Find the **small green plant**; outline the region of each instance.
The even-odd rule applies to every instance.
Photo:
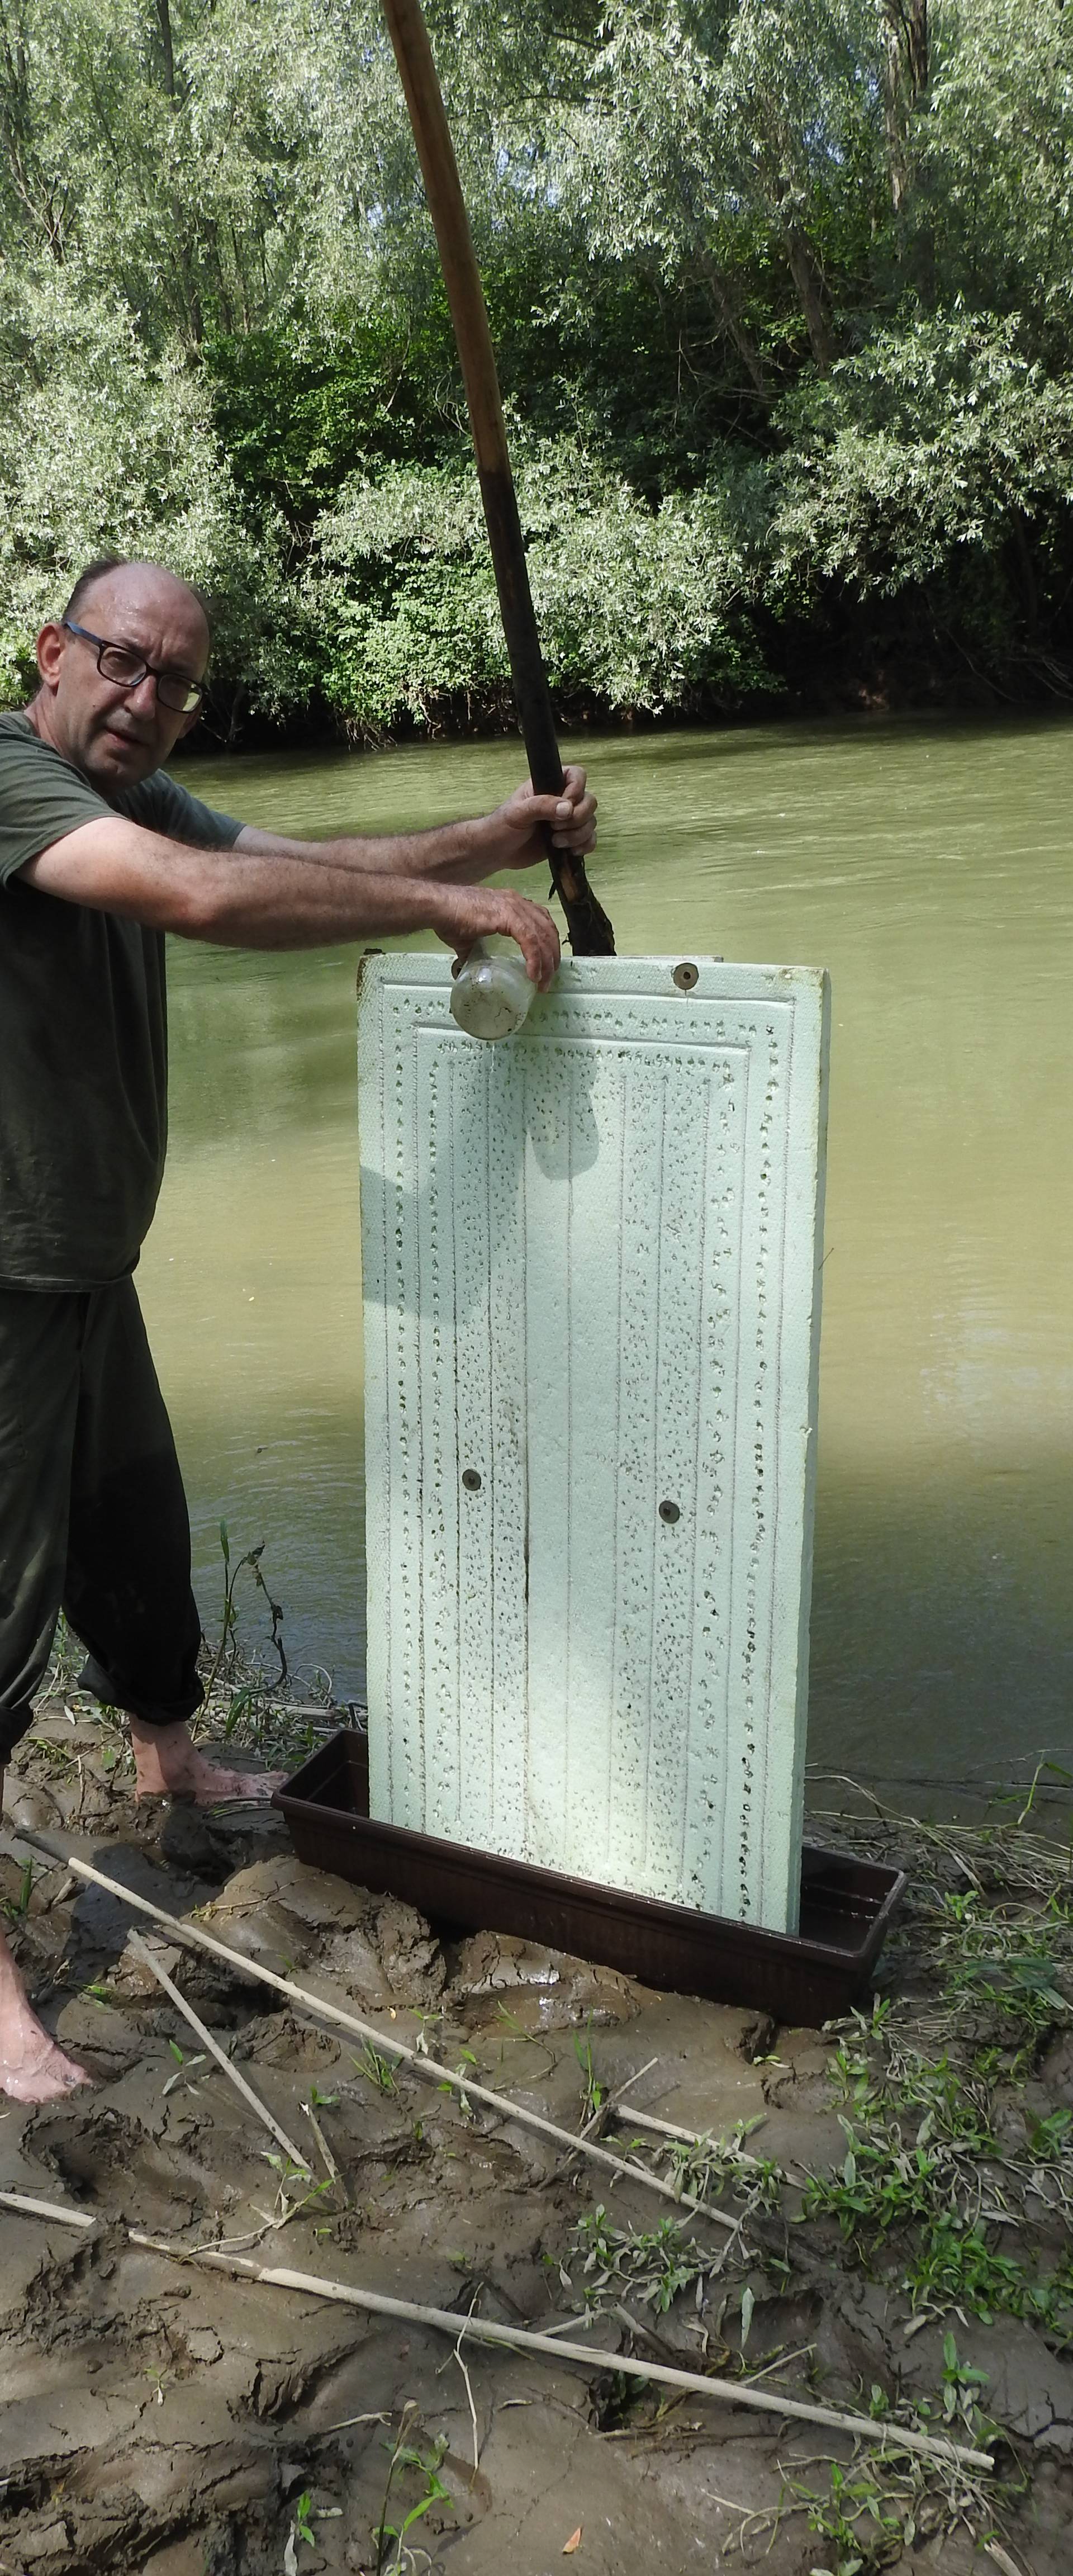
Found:
[[[829,2488],[826,2496],[804,2484],[790,2481],[790,2492],[805,2509],[810,2532],[823,2539],[835,2559],[833,2570],[812,2570],[812,2576],[859,2576],[859,2572],[895,2563],[893,2552],[899,2559],[907,2533],[907,2523],[870,2467],[846,2468],[833,2460],[829,2467]],[[910,2546],[915,2532],[911,2523],[908,2528]]]
[[[784,2170],[775,2161],[756,2157],[745,2148],[745,2140],[764,2123],[764,2113],[736,2124],[729,2139],[719,2139],[707,2134],[692,2140],[670,2140],[663,2150],[676,2191],[696,2199],[717,2198],[729,2184],[736,2194],[745,2196],[754,2208],[777,2208],[786,2180]]]
[[[475,2116],[463,2082],[452,2084],[441,2082],[437,2088],[441,2092],[451,2095],[457,2101],[464,2120],[472,2120]],[[454,2072],[459,2079],[464,2079],[467,2067],[475,2069],[479,2063],[473,2050],[463,2047],[460,2052],[460,2061]]]
[[[24,1866],[18,1891],[15,1897],[6,1901],[2,1909],[14,1925],[19,1925],[24,1921],[28,1913],[34,1880],[32,1861],[28,1860]]]
[[[352,2058],[352,2062],[380,2094],[391,2095],[397,2091],[397,2077],[394,2062],[369,2042],[365,2042],[359,2056]]]
[[[312,2182],[308,2173],[285,2152],[265,2149],[262,2153],[264,2161],[276,2172],[278,2179],[276,2214],[272,2223],[280,2227],[333,2189],[330,2177]]]
[[[692,2239],[688,2239],[680,2222],[669,2216],[650,2232],[616,2228],[602,2205],[578,2221],[568,2255],[558,2268],[562,2285],[574,2295],[581,2295],[587,2314],[600,2314],[627,2296],[665,2315],[681,2291],[707,2278],[716,2264]],[[574,2271],[580,2266],[580,2288],[575,2288]]]
[[[301,2542],[310,2547],[317,2547],[317,2537],[313,2523],[341,2517],[342,2507],[314,2507],[310,2492],[306,2489],[297,2498],[285,2548],[283,2562],[284,2576],[298,2576],[297,2542]]]
[[[280,1685],[286,1684],[289,1670],[281,1632],[282,1606],[273,1600],[260,1568],[265,1541],[257,1543],[232,1562],[228,1524],[222,1517],[218,1527],[224,1574],[220,1638],[205,1687],[205,1698],[209,1698],[226,1660],[233,1661],[237,1642],[236,1586],[241,1572],[249,1568],[255,1585],[264,1598],[269,1611],[271,1643],[280,1662]],[[232,1727],[238,1722],[233,1711],[230,1722]]]
[[[583,2127],[588,2128],[597,2122],[608,2098],[609,2089],[596,2075],[592,2053],[591,2021],[586,2023],[584,2034],[575,2032],[573,2040],[574,2051],[582,2071],[583,2083],[581,2118]]]
[[[397,2437],[391,2450],[381,2516],[371,2535],[376,2549],[375,2576],[409,2576],[414,2558],[406,2543],[408,2535],[435,2505],[444,2505],[453,2511],[451,2495],[438,2474],[447,2449],[446,2437],[440,2437],[426,2450],[405,2440],[406,2431],[417,2411],[412,2402],[404,2410]],[[393,2488],[401,2472],[415,2471],[423,2482],[415,2503],[396,2521],[388,2520]]]
[[[162,2098],[167,2098],[178,2086],[196,2096],[197,2086],[189,2080],[195,2069],[208,2063],[206,2052],[195,2052],[188,2056],[174,2039],[169,2038],[167,2044],[170,2053],[176,2062],[176,2070],[165,2082],[162,2088]]]
[[[978,1890],[944,1892],[938,1941],[944,1966],[946,1998],[959,2018],[985,2016],[1002,2050],[1012,2050],[1011,2073],[1024,2072],[1055,2025],[1068,2025],[1073,2009],[1061,1981],[1070,1974],[1069,1954],[1073,1920],[1063,1892],[1052,1891],[1045,1906],[1018,1911],[1005,1903],[986,1907]]]
[[[942,2410],[945,2422],[951,2426],[964,2426],[972,2437],[977,2437],[981,2429],[978,2400],[980,2393],[988,2384],[988,2374],[972,2366],[961,2363],[954,2335],[948,2332],[944,2337],[943,2352],[944,2366],[943,2373]]]

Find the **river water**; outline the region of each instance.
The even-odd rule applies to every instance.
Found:
[[[976,723],[869,721],[596,739],[583,751],[600,798],[601,847],[592,871],[624,950],[828,965],[833,979],[832,1070],[810,1732],[812,1761],[877,1779],[1023,1781],[1040,1757],[1073,1767],[1073,1085],[1069,992],[1073,959],[1073,727],[1043,720]],[[218,1625],[221,1515],[240,1548],[259,1541],[297,1671],[327,1670],[339,1697],[360,1696],[364,1663],[361,1326],[353,1031],[355,951],[265,958],[172,944],[172,1147],[162,1204],[140,1271],[141,1291],[189,1485],[202,1617]],[[197,792],[252,823],[304,836],[420,825],[492,806],[520,774],[516,747],[496,744],[190,762],[184,773]],[[252,1601],[243,1633],[266,1633]]]

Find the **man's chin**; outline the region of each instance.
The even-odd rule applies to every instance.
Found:
[[[129,787],[141,783],[157,765],[156,754],[152,747],[116,735],[102,734],[88,747],[85,763],[85,773],[91,782],[104,790]]]

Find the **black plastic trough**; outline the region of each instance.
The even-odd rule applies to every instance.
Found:
[[[904,1891],[904,1872],[806,1844],[803,1848],[800,1929],[793,1937],[518,1862],[369,1819],[367,1739],[357,1730],[342,1730],[312,1756],[272,1800],[285,1816],[298,1858],[378,1893],[391,1893],[441,1926],[508,1933],[626,1973],[651,1987],[767,2011],[785,2024],[816,2026],[847,2011],[864,1991]]]

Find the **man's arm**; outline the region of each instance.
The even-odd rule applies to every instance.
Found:
[[[290,858],[354,872],[473,885],[506,868],[521,868],[547,861],[542,826],[551,826],[555,845],[582,856],[594,845],[596,800],[586,789],[586,773],[580,766],[565,770],[563,797],[536,796],[528,781],[491,814],[412,834],[369,837],[342,837],[315,843],[291,840],[245,825],[235,846],[238,851],[266,857]]]
[[[285,950],[366,940],[430,929],[461,957],[482,934],[502,933],[517,940],[532,980],[546,990],[559,962],[559,938],[549,913],[522,895],[438,876],[333,862],[330,845],[280,845],[264,853],[240,842],[227,850],[196,848],[167,839],[119,816],[95,820],[66,835],[17,871],[20,879],[44,894],[132,919],[141,924],[221,946]],[[532,799],[534,807],[556,801]]]

